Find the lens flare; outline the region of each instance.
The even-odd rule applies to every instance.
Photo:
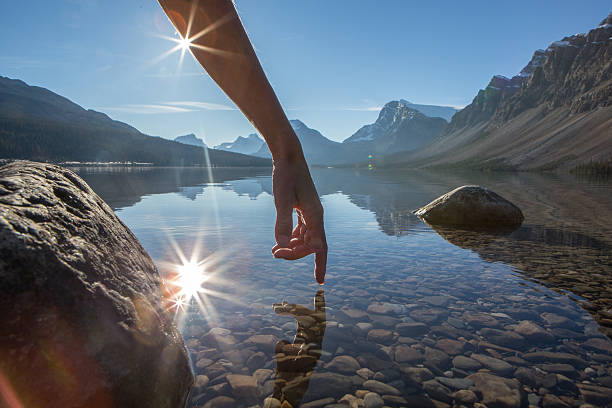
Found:
[[[203,262],[186,261],[181,265],[176,266],[176,272],[165,282],[172,287],[169,291],[171,295],[169,300],[176,310],[184,310],[190,303],[192,299],[205,292],[204,283],[210,278],[204,267]]]

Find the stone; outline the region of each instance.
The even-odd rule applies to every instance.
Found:
[[[375,374],[373,371],[368,368],[362,368],[356,371],[356,373],[361,377],[367,380],[367,379],[371,379]]]
[[[386,394],[395,395],[401,395],[401,392],[396,388],[390,385],[374,380],[368,380],[363,383],[363,387],[371,391],[382,395]]]
[[[257,403],[258,398],[257,391],[258,388],[256,379],[253,377],[248,375],[232,374],[228,374],[226,378],[232,390],[233,395],[239,400],[247,402],[252,404]]]
[[[369,341],[380,344],[385,344],[387,345],[392,343],[393,337],[393,332],[389,330],[383,329],[374,329],[368,332],[367,339]]]
[[[163,295],[160,275],[152,260],[129,229],[120,221],[109,206],[74,172],[55,165],[18,161],[0,167],[0,307],[4,312],[0,318],[0,372],[24,406],[66,407],[91,405],[93,397],[100,406],[143,406],[156,407],[179,406],[186,400],[193,381],[188,355]]]
[[[396,325],[395,329],[400,336],[409,337],[417,337],[422,335],[428,332],[428,327],[426,324],[418,322],[408,322],[404,323],[400,323]]]
[[[365,322],[361,322],[354,325],[352,332],[356,334],[361,336],[365,336],[368,332],[374,328],[373,324]]]
[[[362,401],[356,397],[350,394],[346,394],[338,401],[340,404],[347,405],[351,408],[360,408],[360,405],[362,405],[363,401]]]
[[[581,358],[575,355],[567,353],[558,352],[540,351],[535,351],[537,352],[527,353],[522,356],[525,360],[532,362],[539,363],[563,363],[570,364],[578,368],[583,368],[587,366],[587,363]]]
[[[471,371],[475,371],[481,368],[482,364],[475,360],[471,358],[461,355],[460,355],[453,358],[452,363],[454,367],[462,370]]]
[[[392,314],[399,314],[403,312],[404,308],[402,305],[383,302],[374,302],[368,306],[367,311],[369,313],[385,315]]]
[[[525,339],[523,336],[518,333],[511,331],[502,330],[490,328],[481,328],[481,334],[491,342],[491,343],[515,349],[520,349],[524,345]]]
[[[430,365],[440,370],[444,370],[448,368],[451,360],[448,354],[440,350],[435,349],[427,347],[425,353],[425,361],[426,365]]]
[[[357,309],[345,307],[344,307],[339,310],[339,314],[347,320],[350,321],[362,321],[368,318],[368,314],[365,311]]]
[[[193,387],[200,389],[201,389],[205,388],[208,385],[209,381],[209,377],[208,377],[205,375],[197,375],[194,382]]]
[[[435,380],[427,380],[422,385],[423,390],[431,397],[434,399],[448,403],[452,403],[451,391],[445,386],[441,384]]]
[[[261,385],[272,375],[273,371],[269,369],[260,368],[262,369],[257,369],[253,374],[253,376],[256,380],[259,385]]]
[[[543,397],[542,402],[542,407],[545,408],[569,408],[569,405],[564,402],[560,399],[554,395],[550,394],[547,394]]]
[[[583,346],[588,349],[609,354],[612,354],[612,343],[609,339],[599,338],[592,338],[584,342]]]
[[[541,318],[548,323],[548,325],[555,327],[572,328],[576,326],[576,325],[572,320],[568,318],[554,313],[545,312],[541,314]]]
[[[381,408],[384,406],[384,402],[380,395],[376,393],[372,392],[366,393],[363,399],[364,401],[364,407],[367,408]]]
[[[469,390],[459,390],[451,395],[454,400],[462,404],[470,405],[475,403],[477,401],[477,397],[475,393],[473,391]]]
[[[403,407],[407,406],[408,402],[406,399],[400,396],[388,395],[383,395],[382,397],[384,402],[386,406],[397,407]]]
[[[268,334],[259,334],[249,337],[245,342],[246,345],[252,345],[265,352],[269,352],[273,350],[277,341],[274,335]]]
[[[455,390],[466,389],[474,385],[473,381],[467,378],[454,378],[440,377],[436,377],[436,380],[443,385],[450,388]]]
[[[351,388],[352,384],[351,378],[347,376],[339,374],[326,372],[323,373],[315,372],[310,376],[310,384],[309,393],[312,398],[318,398],[339,397],[345,394]]]
[[[227,396],[217,396],[208,401],[202,408],[235,408],[237,404],[236,400]]]
[[[466,377],[474,382],[476,391],[482,395],[482,403],[489,408],[521,408],[522,399],[520,387],[520,383],[515,379],[510,379],[502,378],[492,374],[486,373],[476,373]]]
[[[486,327],[491,327],[495,328],[500,326],[500,322],[495,318],[489,314],[482,312],[473,312],[467,311],[463,313],[463,317],[467,323],[477,328]]]
[[[267,397],[269,398],[265,398],[264,401],[263,408],[281,408],[281,403],[278,399],[271,397]]]
[[[409,363],[416,364],[420,363],[425,359],[422,353],[416,349],[408,346],[400,345],[395,348],[394,355],[394,360],[399,363]]]
[[[421,301],[428,304],[439,307],[446,307],[448,304],[451,298],[447,296],[437,295],[433,296],[428,296],[421,298]]]
[[[223,328],[212,328],[209,332],[202,336],[201,340],[204,345],[214,348],[222,350],[233,350],[235,346],[238,342],[235,337],[231,335],[231,331]]]
[[[480,354],[472,354],[471,358],[477,361],[490,370],[495,373],[504,376],[510,376],[513,374],[514,370],[513,366],[506,362],[502,360],[484,355]]]
[[[462,353],[464,348],[464,343],[459,341],[445,338],[446,339],[441,339],[436,342],[435,347],[443,351],[447,354],[452,356],[457,355]]]
[[[347,355],[342,355],[334,358],[331,362],[326,365],[326,369],[344,374],[354,374],[360,369],[360,365],[358,361],[354,357]]]
[[[524,216],[518,207],[494,192],[484,187],[472,185],[465,185],[457,188],[436,199],[425,206],[415,211],[416,216],[433,225],[446,225],[468,227],[517,227],[524,221]]]
[[[324,398],[309,402],[301,405],[301,408],[315,408],[326,407],[335,402],[335,398],[327,397],[329,398]]]
[[[246,362],[246,366],[252,371],[253,371],[264,366],[267,361],[267,359],[266,355],[262,352],[256,352],[250,356]]]
[[[550,343],[554,340],[554,336],[541,327],[535,323],[530,321],[524,320],[519,323],[514,329],[514,331],[521,335],[530,342],[539,344],[544,343]]]
[[[423,382],[434,378],[433,374],[428,368],[420,367],[405,366],[401,366],[399,370],[403,373],[412,381],[419,384]]]

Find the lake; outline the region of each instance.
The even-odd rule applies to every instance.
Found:
[[[478,400],[490,408],[532,406],[556,407],[612,405],[612,317],[612,182],[565,175],[333,169],[313,169],[313,176],[324,205],[329,254],[326,283],[320,287],[313,278],[313,256],[297,261],[275,260],[271,254],[275,214],[269,169],[131,168],[82,168],[77,171],[135,234],[168,280],[169,305],[183,334],[196,377],[188,405],[194,407],[297,407],[368,406],[446,407],[453,404],[471,406]],[[477,183],[491,189],[518,205],[526,216],[522,226],[511,233],[482,233],[429,227],[410,212],[458,186]],[[183,296],[180,301],[171,301],[178,290]]]

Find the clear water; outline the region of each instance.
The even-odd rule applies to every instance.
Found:
[[[186,261],[202,262],[208,276],[203,289],[176,317],[190,353],[197,380],[191,394],[190,406],[289,406],[333,406],[341,401],[363,407],[365,392],[376,392],[387,406],[471,406],[473,397],[489,406],[609,406],[612,402],[612,342],[605,336],[612,334],[612,184],[607,181],[579,180],[572,176],[502,173],[457,173],[360,171],[336,169],[314,169],[313,175],[323,202],[330,250],[326,283],[321,288],[313,279],[313,260],[283,261],[272,258],[274,210],[269,169],[127,169],[80,169],[80,173],[128,225],[167,277]],[[455,187],[467,184],[479,184],[490,188],[517,204],[526,216],[522,227],[511,233],[500,234],[431,229],[410,212]],[[526,321],[538,325],[537,333],[525,332]],[[369,394],[365,402],[372,403],[378,398]]]

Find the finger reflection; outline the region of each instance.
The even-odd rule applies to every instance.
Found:
[[[294,407],[298,407],[308,387],[311,375],[321,355],[322,345],[326,325],[325,299],[323,290],[319,290],[314,297],[314,309],[310,309],[304,306],[286,303],[274,304],[274,309],[277,314],[291,316],[297,321],[297,328],[293,343],[282,340],[277,343],[275,351],[276,366],[273,397],[282,403],[287,402]]]

